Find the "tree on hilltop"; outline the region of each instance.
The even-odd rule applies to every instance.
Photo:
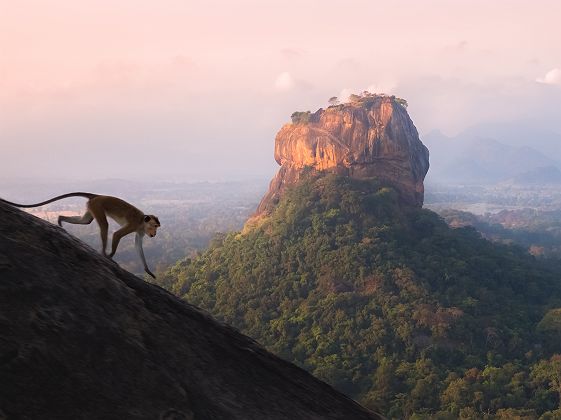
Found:
[[[396,102],[405,108],[409,107],[408,106],[408,102],[405,99],[397,97],[393,96],[395,97],[393,97]]]
[[[328,101],[329,105],[332,106],[336,106],[340,104],[340,102],[336,96],[332,96]]]
[[[305,124],[309,122],[311,115],[311,111],[300,112],[296,111],[291,115],[291,119],[293,124]]]

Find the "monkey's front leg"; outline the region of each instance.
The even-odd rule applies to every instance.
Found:
[[[146,262],[143,250],[142,244],[143,238],[143,234],[138,232],[137,233],[135,237],[135,246],[140,257],[143,263],[145,272],[155,279],[156,278],[154,274],[150,271]]]
[[[127,225],[116,231],[113,235],[112,244],[112,249],[110,254],[108,255],[111,259],[115,254],[121,238],[135,231],[135,227],[130,225]]]

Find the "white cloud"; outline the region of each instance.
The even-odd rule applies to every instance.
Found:
[[[535,80],[539,83],[554,85],[561,85],[561,70],[558,68],[554,68],[546,73],[544,77],[540,77]]]
[[[348,101],[351,94],[362,94],[363,91],[367,91],[371,93],[384,94],[389,94],[393,93],[397,85],[397,82],[388,80],[377,83],[373,83],[369,85],[366,89],[357,89],[343,88],[340,92],[338,98],[341,103],[349,102]]]
[[[280,52],[283,58],[287,59],[288,60],[296,60],[302,58],[304,54],[302,51],[296,49],[288,48],[282,48]]]
[[[397,85],[398,84],[394,81],[390,80],[385,80],[387,81],[381,81],[374,83],[373,83],[366,88],[367,91],[371,93],[385,94],[389,94],[393,92]]]
[[[293,78],[289,72],[284,72],[280,74],[279,74],[276,79],[274,85],[277,90],[281,91],[285,91],[289,90],[293,88],[295,84],[295,82]]]
[[[341,104],[347,102],[350,96],[353,92],[353,90],[348,88],[343,88],[339,94],[338,98]]]

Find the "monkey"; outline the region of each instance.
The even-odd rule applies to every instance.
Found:
[[[154,238],[161,223],[155,215],[147,215],[129,203],[116,197],[83,192],[73,192],[58,196],[36,204],[17,204],[0,198],[1,202],[20,208],[30,208],[37,207],[70,197],[83,197],[88,199],[86,212],[81,216],[58,216],[57,224],[61,227],[63,222],[74,224],[89,224],[95,219],[99,226],[102,245],[102,254],[111,259],[115,254],[120,241],[125,235],[136,232],[135,247],[144,266],[144,271],[152,277],[156,278],[147,265],[142,246],[144,234]],[[122,227],[113,233],[110,255],[106,254],[108,231],[108,216],[117,222]]]

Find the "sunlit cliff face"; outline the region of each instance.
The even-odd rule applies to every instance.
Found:
[[[282,127],[275,138],[275,159],[281,167],[272,182],[268,191],[256,211],[256,215],[265,214],[270,211],[288,186],[297,183],[304,173],[309,169],[319,172],[328,172],[360,179],[376,178],[393,186],[398,191],[403,202],[415,206],[422,206],[424,197],[424,179],[429,167],[429,152],[420,140],[416,129],[400,99],[383,95],[371,95],[358,101],[319,110],[302,120],[297,117],[293,122]]]

